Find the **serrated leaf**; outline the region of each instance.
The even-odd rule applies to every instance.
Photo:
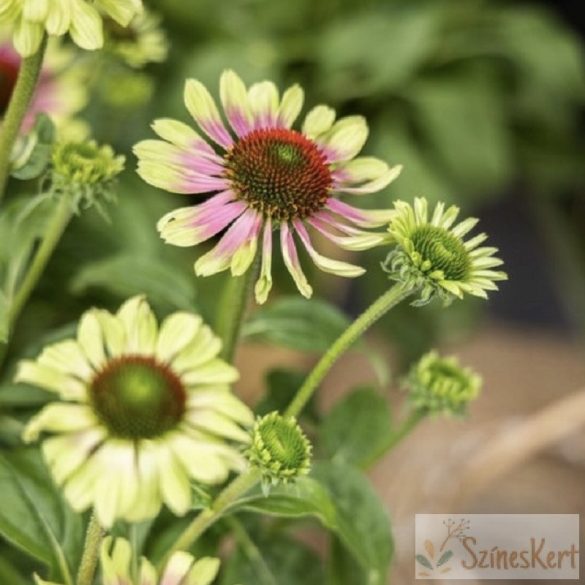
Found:
[[[356,390],[339,401],[325,418],[320,430],[321,446],[324,450],[326,456],[340,462],[361,466],[373,463],[377,457],[383,454],[384,446],[390,440],[392,433],[391,415],[388,401],[378,392],[371,388],[362,388]]]
[[[0,453],[0,492],[2,496],[2,504],[0,508],[0,532],[6,539],[26,553],[49,566],[59,574],[77,566],[80,556],[84,538],[84,522],[81,516],[70,509],[53,483],[43,463],[39,451],[31,449],[23,449],[18,451]]]
[[[324,352],[348,326],[350,322],[348,318],[334,306],[324,301],[316,299],[307,300],[296,297],[285,297],[255,312],[243,326],[242,335],[252,340],[279,345],[302,351],[315,352]]]

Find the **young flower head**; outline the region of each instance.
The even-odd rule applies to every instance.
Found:
[[[75,510],[82,511],[93,506],[102,525],[108,528],[118,517],[132,522],[154,517],[164,502],[175,514],[184,515],[192,506],[190,479],[207,485],[224,482],[231,470],[241,471],[246,466],[237,444],[249,443],[249,434],[241,427],[252,426],[253,417],[249,409],[230,392],[229,385],[238,378],[237,370],[217,357],[222,343],[197,315],[179,312],[170,316],[159,326],[145,298],[135,297],[126,302],[116,314],[94,308],[81,317],[76,338],[51,345],[44,350],[36,361],[23,361],[18,368],[17,380],[39,386],[56,394],[62,400],[47,406],[28,423],[24,435],[26,441],[34,441],[45,431],[55,436],[44,440],[42,448],[56,483],[63,486],[65,496]]]
[[[470,369],[461,367],[456,357],[441,358],[436,351],[432,351],[422,357],[412,368],[404,384],[409,392],[409,398],[415,408],[428,413],[439,413],[443,412],[458,415],[464,414],[468,403],[477,398],[480,392],[482,383],[480,376]]]
[[[100,585],[210,585],[216,577],[219,571],[220,562],[217,558],[205,557],[197,560],[191,555],[185,552],[177,552],[173,554],[165,566],[160,576],[150,561],[143,557],[141,557],[136,578],[132,577],[132,560],[136,554],[127,540],[119,538],[114,541],[110,536],[103,540],[100,557],[101,575]],[[36,585],[60,585],[55,583],[44,581],[35,575]]]
[[[74,207],[81,205],[88,207],[96,205],[99,210],[103,211],[103,203],[112,200],[114,196],[113,186],[116,179],[123,170],[125,163],[125,157],[116,155],[110,146],[98,146],[95,141],[84,141],[82,142],[69,142],[57,144],[54,148],[52,155],[50,176],[51,180],[51,188],[54,193],[65,193],[71,195]]]
[[[252,432],[252,440],[246,454],[252,466],[257,468],[261,471],[264,485],[266,486],[293,481],[298,477],[309,473],[311,465],[312,446],[294,417],[285,418],[276,411],[263,417],[258,417]]]
[[[266,81],[247,87],[233,71],[224,71],[220,81],[221,102],[231,130],[225,124],[211,95],[199,81],[189,80],[186,85],[185,103],[200,129],[215,146],[211,145],[189,126],[170,119],[157,120],[152,127],[162,140],[145,140],[134,148],[139,160],[138,173],[148,183],[171,192],[189,194],[214,194],[204,203],[175,210],[161,219],[158,228],[164,241],[179,246],[194,246],[227,230],[215,247],[196,261],[195,270],[199,276],[208,276],[229,269],[233,275],[241,275],[250,268],[259,245],[261,249],[261,273],[255,289],[257,302],[264,303],[272,286],[271,274],[273,239],[279,233],[284,261],[301,293],[310,298],[312,290],[301,268],[297,252],[297,237],[319,269],[345,277],[357,277],[365,272],[361,267],[324,257],[314,247],[307,227],[311,227],[342,248],[353,250],[367,249],[387,241],[387,234],[369,232],[362,229],[381,226],[389,220],[391,212],[359,209],[339,200],[338,195],[361,196],[384,189],[399,173],[400,167],[389,168],[383,161],[369,157],[355,158],[367,140],[368,128],[362,116],[351,116],[335,121],[335,111],[322,104],[308,112],[300,131],[291,129],[303,106],[303,90],[297,85],[288,88],[281,97],[273,83]]]
[[[141,14],[136,16],[127,27],[122,27],[113,19],[105,20],[105,46],[106,50],[122,60],[131,67],[140,68],[150,63],[157,63],[164,62],[167,56],[169,48],[167,37],[161,26],[161,19],[145,9]]]
[[[0,23],[7,22],[13,26],[13,43],[18,52],[24,57],[31,56],[38,51],[45,32],[52,36],[62,36],[69,33],[74,43],[85,50],[94,50],[103,47],[103,27],[102,20],[104,16],[110,17],[121,26],[127,26],[134,17],[142,11],[142,0],[0,0]]]
[[[37,115],[43,113],[49,116],[57,126],[61,126],[75,114],[83,108],[87,100],[87,92],[84,86],[82,69],[73,64],[74,56],[72,52],[63,49],[54,43],[50,43],[34,96],[21,128],[21,133],[26,133],[33,127]],[[13,47],[9,37],[6,32],[0,29],[0,123],[7,110],[17,79],[21,64],[22,58]]]
[[[459,207],[452,206],[445,210],[443,203],[438,203],[429,220],[427,200],[423,198],[416,198],[413,206],[403,201],[395,201],[395,210],[388,230],[396,247],[389,255],[383,267],[392,279],[420,292],[420,298],[412,304],[419,305],[428,303],[436,295],[448,304],[453,298],[462,298],[465,293],[487,299],[486,291],[499,290],[495,282],[507,279],[506,272],[492,270],[504,263],[494,255],[498,250],[492,247],[480,247],[488,236],[482,233],[465,242],[464,236],[476,226],[478,220],[474,218],[467,219],[453,227],[459,213]]]

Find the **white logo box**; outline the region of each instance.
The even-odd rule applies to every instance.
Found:
[[[415,529],[415,578],[420,579],[452,580],[475,579],[486,579],[579,580],[579,514],[416,514]]]

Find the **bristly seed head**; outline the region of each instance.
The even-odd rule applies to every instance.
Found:
[[[166,365],[159,363],[150,357],[134,355],[121,357],[110,361],[96,376],[90,386],[90,401],[96,415],[107,428],[112,435],[122,438],[137,440],[155,438],[174,428],[182,419],[185,410],[186,392],[180,380]]]
[[[332,178],[324,155],[316,145],[299,132],[286,129],[275,128],[255,130],[236,143],[227,155],[226,176],[231,180],[234,192],[254,209],[276,221],[288,221],[294,219],[304,219],[323,208],[329,196],[329,192],[332,185]]]

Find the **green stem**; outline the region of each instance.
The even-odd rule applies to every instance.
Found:
[[[399,427],[389,436],[388,441],[384,444],[366,460],[361,465],[365,470],[375,463],[389,451],[392,449],[408,435],[418,424],[422,420],[426,417],[427,412],[420,409],[412,411],[409,416],[404,419]]]
[[[216,322],[216,331],[223,341],[222,357],[230,363],[233,362],[235,352],[240,335],[244,317],[247,306],[252,290],[253,283],[257,274],[258,267],[257,259],[243,276],[237,277],[230,277],[219,304]]]
[[[8,313],[8,326],[10,332],[35,287],[73,215],[72,207],[68,197],[63,196],[60,200],[53,216],[48,224],[42,240],[20,286],[9,306]],[[3,343],[0,347],[0,364],[8,346]]]
[[[83,553],[77,577],[77,585],[92,585],[93,583],[98,561],[103,534],[103,532],[95,516],[96,515],[92,515],[87,530]]]
[[[2,129],[0,133],[0,202],[4,195],[10,171],[11,157],[14,145],[31,102],[38,82],[45,54],[47,40],[46,35],[37,53],[24,59],[21,64],[17,80],[9,104],[2,122]]]
[[[254,468],[236,477],[217,497],[210,508],[202,511],[179,536],[170,548],[165,556],[164,563],[166,563],[172,554],[178,551],[188,551],[195,542],[205,531],[219,520],[228,507],[240,497],[247,492],[259,482],[261,477],[259,472]]]
[[[341,335],[325,353],[306,379],[286,411],[286,416],[298,416],[331,368],[338,359],[375,323],[391,309],[398,304],[412,293],[412,289],[408,289],[399,282],[382,295],[359,316]]]

